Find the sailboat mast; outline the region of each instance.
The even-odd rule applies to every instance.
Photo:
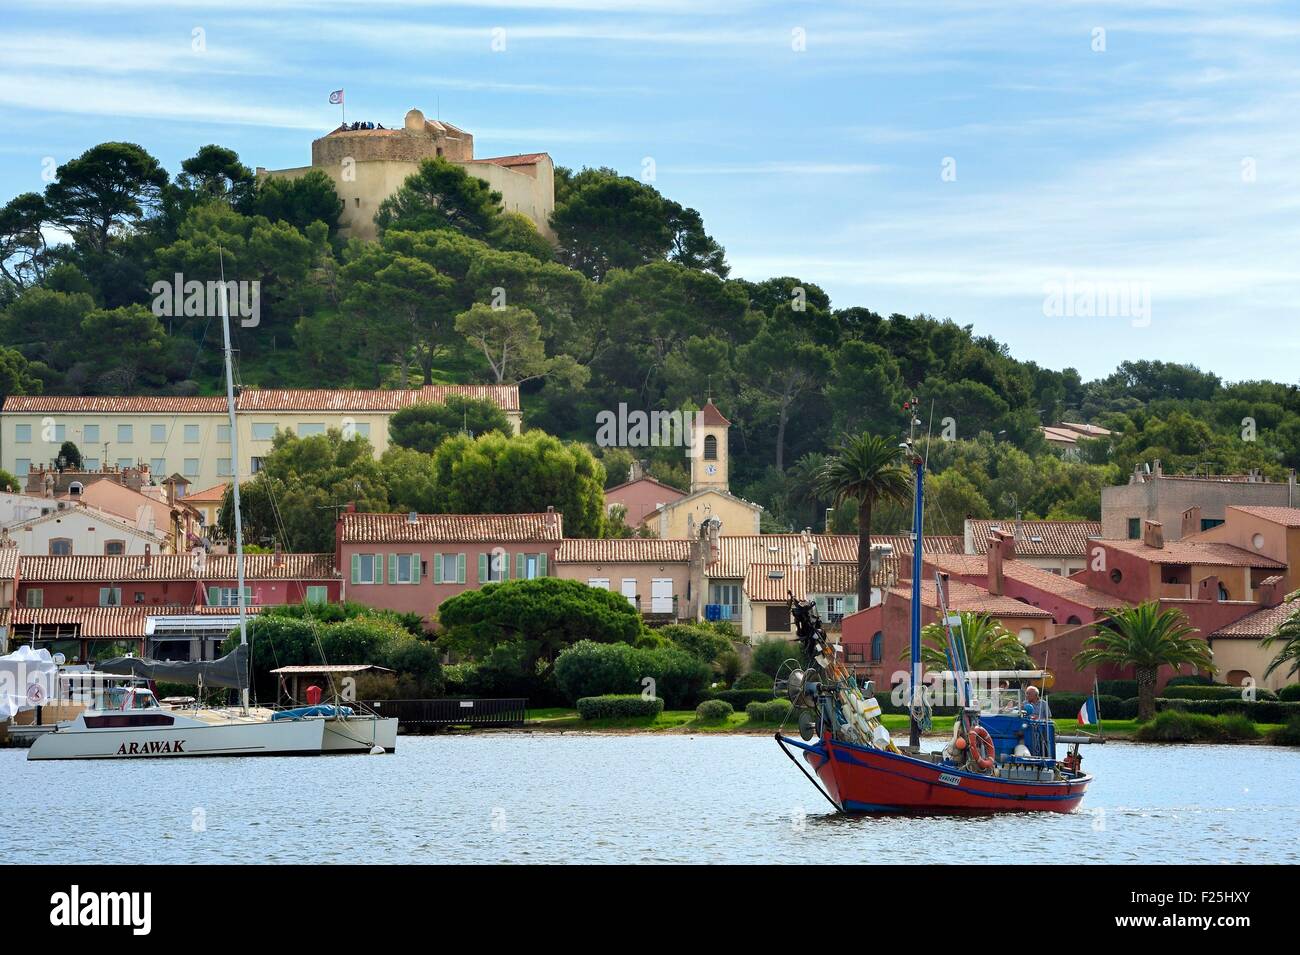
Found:
[[[913,462],[915,471],[914,522],[914,534],[912,564],[912,582],[910,636],[912,701],[909,709],[910,717],[909,745],[914,749],[920,746],[920,723],[918,719],[918,710],[922,705],[921,616],[923,545],[923,486],[924,462],[921,456],[913,451]]]
[[[245,591],[245,573],[238,463],[240,459],[233,382],[233,361],[227,297],[230,291],[224,280],[224,262],[222,257],[221,264],[222,292],[220,296],[228,419],[230,428],[232,497],[236,546],[237,592],[238,619],[241,645],[247,645],[247,621]],[[245,685],[241,690],[241,706],[246,712],[249,706],[249,688]]]

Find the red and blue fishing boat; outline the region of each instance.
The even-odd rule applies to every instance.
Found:
[[[790,597],[790,607],[805,660],[784,663],[773,690],[792,702],[800,739],[776,732],[777,743],[837,810],[850,813],[977,814],[1032,811],[1071,812],[1079,806],[1093,777],[1082,771],[1079,744],[1103,741],[1088,735],[1057,736],[1045,693],[1049,675],[1043,670],[972,672],[968,667],[960,616],[946,612],[944,574],[936,575],[949,670],[933,675],[929,689],[923,684],[921,642],[922,515],[925,461],[906,443],[915,472],[914,529],[910,680],[904,686],[910,717],[910,743],[904,746],[895,742],[881,721],[881,709],[870,682],[860,684],[843,662],[841,648],[828,640],[814,604]],[[953,698],[957,710],[952,737],[942,749],[925,752],[920,744],[922,730],[930,725],[930,692],[940,685]],[[1057,760],[1056,747],[1063,743],[1071,747],[1065,758]]]

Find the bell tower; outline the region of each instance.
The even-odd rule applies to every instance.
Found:
[[[699,454],[691,458],[691,492],[709,489],[728,491],[728,466],[729,462],[728,433],[730,423],[709,398],[696,419],[700,433],[694,437],[700,444]]]

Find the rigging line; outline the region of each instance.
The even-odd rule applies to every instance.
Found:
[[[834,800],[813,777],[806,768],[788,749],[779,732],[776,732],[775,737],[782,750],[818,790],[837,811],[844,812],[843,807]]]

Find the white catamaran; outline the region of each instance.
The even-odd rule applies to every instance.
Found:
[[[107,684],[101,678],[82,690],[87,710],[36,739],[28,753],[29,760],[54,759],[278,755],[315,755],[339,753],[379,753],[395,751],[398,720],[340,705],[318,705],[280,711],[250,706],[245,571],[238,467],[239,451],[235,409],[232,352],[227,300],[221,296],[225,372],[230,435],[240,643],[235,651],[218,660],[189,662],[156,661],[127,657],[100,664],[100,672],[135,676],[136,684]],[[241,697],[239,707],[163,708],[143,681],[155,680],[237,688]]]

